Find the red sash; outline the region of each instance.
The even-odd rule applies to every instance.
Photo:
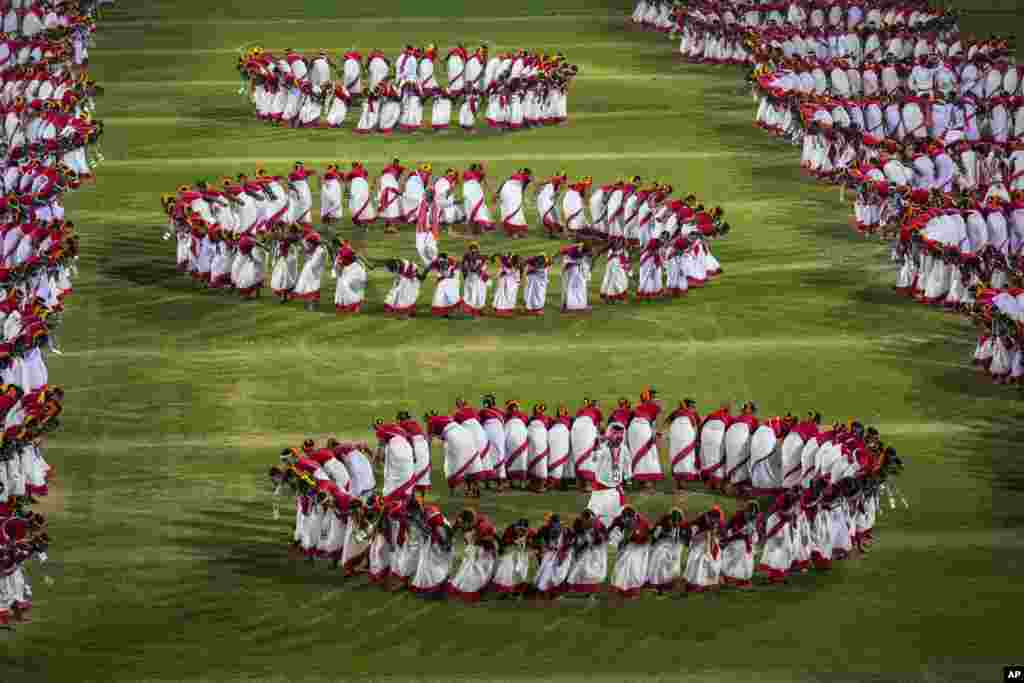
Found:
[[[385,502],[392,502],[407,498],[408,498],[411,493],[413,488],[419,480],[420,476],[420,473],[414,473],[412,477],[385,497],[384,498]]]
[[[478,452],[471,457],[467,461],[455,474],[448,478],[449,487],[460,482],[460,481],[464,479],[465,473],[479,456]]]
[[[595,449],[597,444],[595,439],[595,443],[582,454],[577,458],[575,460],[575,467],[577,470],[584,469],[584,465],[587,460],[591,457]]]
[[[359,210],[353,214],[353,221],[363,220],[361,217],[370,204],[371,200],[369,197],[367,199]]]
[[[381,200],[379,209],[383,211],[386,209],[398,199],[402,196],[400,191],[393,187],[386,187],[381,195]]]
[[[548,456],[550,450],[551,449],[547,448],[528,463],[527,471],[531,471],[542,459]]]
[[[481,199],[471,210],[469,219],[471,223],[482,223],[477,217],[477,215],[483,207],[485,203],[485,198],[481,198]],[[489,226],[490,222],[483,223]]]
[[[798,463],[795,467],[791,468],[788,472],[783,475],[783,480],[787,479],[791,475],[801,470],[801,465]]]
[[[771,530],[766,533],[766,538],[770,538],[774,536],[786,526],[788,519],[787,521],[784,517],[783,520],[776,524]]]
[[[571,454],[567,453],[565,456],[554,462],[549,462],[549,470],[557,468],[563,466],[568,460]]]
[[[728,471],[725,478],[731,480],[734,473],[750,460],[749,456],[738,463],[735,467]]]
[[[635,471],[636,466],[656,443],[656,435],[653,435],[638,451],[633,457],[632,462],[632,467]]]
[[[676,454],[671,458],[671,465],[674,470],[676,465],[682,461],[686,457],[696,449],[696,437],[689,445],[684,447]],[[697,464],[699,468],[699,463],[697,463]]]
[[[529,440],[525,441],[510,454],[506,458],[502,464],[507,466],[516,458],[526,450],[529,444]]]

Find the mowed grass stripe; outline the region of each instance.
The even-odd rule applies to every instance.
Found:
[[[522,47],[532,50],[557,50],[622,48],[642,52],[645,48],[651,52],[660,54],[664,52],[664,45],[642,46],[629,41],[605,41],[570,43],[533,43],[521,45],[496,41],[488,46],[493,51],[501,51],[515,49]],[[91,56],[113,57],[136,56],[150,57],[192,55],[237,55],[246,51],[252,45],[247,45],[239,48],[188,48],[180,50],[162,49],[129,49],[98,47],[90,51]],[[326,46],[322,45],[310,46],[299,46],[291,45],[269,46],[254,40],[253,45],[257,45],[266,51],[276,54],[282,53],[289,48],[309,55],[321,49],[337,52],[348,50],[352,46]],[[405,46],[397,44],[373,43],[376,48],[393,53],[398,51]],[[443,55],[436,60],[435,73],[443,77],[445,73]],[[440,49],[439,55],[446,54],[446,49]],[[332,55],[332,59],[337,59],[337,55]],[[571,55],[565,54],[571,61]]]
[[[688,72],[648,74],[611,69],[584,71],[575,77],[577,81],[629,81],[637,83],[645,83],[661,81],[700,81],[705,79],[701,74]],[[165,81],[155,80],[126,81],[104,83],[105,92],[115,92],[119,90],[158,89],[166,93],[170,85]],[[213,87],[231,89],[237,89],[241,83],[240,79],[235,80],[207,80],[175,81],[172,86],[176,89],[182,88],[186,89]],[[572,92],[570,89],[569,105],[571,118],[572,114]]]
[[[607,161],[623,159],[648,160],[691,160],[737,158],[751,158],[759,155],[755,152],[717,150],[719,151],[659,151],[568,153],[527,153],[514,155],[483,152],[475,155],[429,155],[431,162],[451,162],[483,160],[492,162],[515,161]],[[140,159],[106,159],[102,164],[120,168],[158,168],[164,166],[218,166],[230,170],[234,167],[244,165],[293,164],[295,157],[196,157],[192,158]],[[337,163],[338,158],[314,157],[304,157],[305,165]],[[395,155],[374,157],[360,157],[362,163],[388,163]]]
[[[285,24],[292,28],[304,25],[317,28],[325,24],[359,25],[428,24],[477,24],[492,25],[496,23],[528,23],[540,20],[548,22],[575,22],[590,21],[596,23],[616,22],[623,24],[624,20],[618,13],[598,12],[569,12],[535,15],[501,16],[382,16],[320,17],[313,19],[298,19],[290,17],[273,17],[230,19],[218,18],[203,19],[199,18],[189,19],[146,18],[128,20],[112,18],[103,22],[103,29],[115,30],[123,27],[152,26],[166,27],[173,26],[264,26],[276,24]]]
[[[200,117],[121,117],[116,116],[103,118],[105,125],[116,127],[128,126],[137,127],[177,125],[196,125],[207,126],[212,124],[216,125],[231,126],[238,125],[233,121],[222,121]],[[573,120],[632,118],[659,118],[667,116],[679,116],[684,113],[678,110],[668,109],[626,109],[606,112],[580,112],[573,115]],[[352,133],[351,127],[339,129],[322,129],[325,134],[339,134]]]
[[[823,349],[870,348],[871,337],[833,335],[825,337],[796,336],[719,339],[711,341],[697,340],[681,337],[668,341],[644,341],[643,350],[671,351],[677,354],[717,352],[744,353],[756,354],[772,348],[819,348]],[[545,341],[534,339],[528,342],[518,342],[501,339],[500,350],[511,353],[542,353],[549,351],[568,354],[579,351],[621,351],[622,344],[601,339],[580,342],[574,341],[568,342],[563,338],[550,338]],[[222,345],[217,348],[189,348],[187,354],[191,364],[200,361],[237,360],[242,353],[249,357],[264,355],[273,357],[281,355],[279,348],[242,345],[226,347]],[[101,349],[92,349],[84,351],[68,350],[62,354],[67,358],[83,357],[88,359],[130,357],[137,359],[171,357],[181,354],[181,349],[141,349],[137,347],[106,346]],[[386,358],[390,360],[403,350],[413,351],[419,348],[419,343],[382,348],[346,348],[346,356],[370,359]],[[322,358],[324,354],[336,350],[336,344],[326,343],[305,344],[288,350],[290,356],[304,356]],[[447,347],[437,352],[447,355],[474,354],[480,352],[478,348]],[[325,318],[349,321],[332,315]],[[104,306],[104,313],[111,312]]]

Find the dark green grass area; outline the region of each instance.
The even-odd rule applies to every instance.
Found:
[[[35,567],[36,622],[0,636],[0,681],[337,680],[380,677],[439,681],[532,678],[580,681],[756,680],[785,681],[992,680],[1021,653],[1015,618],[1021,605],[1022,416],[1019,390],[990,385],[969,366],[974,334],[965,320],[899,299],[885,246],[855,238],[836,190],[820,188],[798,174],[798,151],[755,130],[740,71],[678,64],[665,37],[623,31],[624,4],[569,0],[491,4],[455,2],[279,3],[150,2],[109,11],[97,34],[94,74],[107,90],[98,107],[107,124],[98,184],[70,198],[68,212],[83,234],[84,251],[63,337],[67,355],[48,359],[53,379],[67,386],[66,425],[47,453],[59,476],[45,505],[55,539],[47,587]],[[586,394],[610,403],[650,382],[671,403],[692,395],[704,413],[722,399],[757,399],[764,415],[819,409],[830,421],[857,417],[875,425],[909,463],[901,486],[912,506],[883,516],[871,555],[843,563],[829,575],[801,576],[785,587],[683,599],[645,598],[622,609],[570,600],[548,611],[499,601],[472,608],[384,593],[286,558],[289,509],[275,522],[264,474],[280,449],[309,435],[366,438],[373,417],[451,406],[457,396],[578,404]],[[367,314],[348,320],[266,300],[250,304],[198,289],[173,270],[173,245],[163,241],[159,196],[184,182],[253,170],[259,162],[280,173],[296,159],[321,169],[329,161],[365,160],[374,174],[394,155],[409,163],[432,161],[436,170],[485,160],[495,182],[519,166],[604,180],[634,174],[655,178],[725,207],[734,233],[713,246],[726,274],[680,302],[597,308],[588,319],[564,319],[555,312],[560,282],[553,274],[547,315],[540,320],[392,321],[380,314],[388,277],[373,274]],[[582,70],[570,96],[571,125],[507,136],[488,134],[363,139],[344,131],[284,131],[259,123],[236,91],[235,55],[239,46],[396,50],[407,42],[451,45],[459,40],[564,51]],[[482,505],[500,523],[550,510],[572,515],[586,504],[582,496],[514,494]],[[370,256],[413,255],[412,237],[365,236],[343,226],[342,235],[367,240]],[[514,244],[489,235],[483,250],[552,251],[558,244],[535,236]],[[1020,28],[1015,15],[969,17],[970,30]],[[670,495],[638,501],[652,515],[670,507]],[[441,248],[460,254],[467,242],[445,236]],[[715,499],[694,493],[688,504],[697,512]],[[453,513],[439,477],[434,495]],[[419,297],[424,312],[434,287],[431,281]]]

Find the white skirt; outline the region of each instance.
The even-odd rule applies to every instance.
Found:
[[[681,560],[683,548],[683,543],[669,539],[657,542],[651,549],[648,564],[647,586],[654,588],[669,589],[681,576]]]
[[[351,521],[345,527],[345,533],[341,557],[342,566],[347,570],[351,569],[368,552],[370,544],[370,539],[365,537],[357,528],[356,524]]]
[[[385,298],[385,312],[406,313],[414,311],[421,284],[417,277],[410,278],[398,276]]]
[[[704,534],[699,536],[691,545],[684,574],[688,590],[700,590],[719,585],[721,566],[721,554],[716,557],[709,552],[707,547],[708,537]]]
[[[405,543],[395,549],[390,558],[390,575],[406,580],[411,580],[416,574],[419,564],[421,555],[427,545],[427,541],[419,530],[414,530],[410,528],[407,532]]]
[[[335,97],[332,101],[326,118],[326,122],[328,126],[337,128],[342,126],[347,115],[348,111],[348,106],[346,102],[339,98]]]
[[[462,562],[456,574],[450,583],[450,593],[458,597],[470,600],[477,600],[490,583],[495,574],[497,563],[496,555],[477,546],[467,546]]]
[[[493,589],[500,593],[518,592],[524,589],[527,583],[529,567],[529,559],[528,552],[524,549],[515,548],[504,552],[498,560],[492,584]]]
[[[630,596],[637,595],[642,588],[646,586],[650,548],[648,544],[629,543],[617,556],[611,586],[616,592]]]
[[[514,313],[517,303],[520,280],[518,273],[512,273],[498,276],[498,285],[495,292],[493,300],[493,306],[497,314],[505,313],[508,314]]]
[[[722,559],[721,570],[722,576],[735,582],[747,582],[752,579],[754,570],[754,559],[752,550],[748,551],[746,542],[741,539],[730,543],[723,548],[721,555]]]
[[[320,215],[322,221],[336,221],[342,219],[342,191],[340,182],[335,179],[331,179],[324,182],[321,188],[321,200]]]
[[[369,577],[371,581],[380,581],[386,579],[390,570],[390,565],[391,551],[384,533],[377,533],[372,540],[369,550]]]
[[[489,448],[494,464],[494,474],[499,479],[505,479],[506,475],[504,466],[506,454],[506,435],[504,426],[502,422],[496,419],[491,419],[484,422],[483,426],[489,443]]]
[[[461,302],[459,277],[456,276],[451,278],[446,278],[439,281],[435,289],[432,302],[432,313],[440,315],[447,314],[454,310]]]
[[[432,540],[421,554],[420,561],[415,576],[411,584],[412,588],[418,592],[431,592],[439,590],[444,587],[450,573],[453,556],[451,550],[447,551],[438,544]]]
[[[629,281],[628,274],[618,258],[612,258],[608,260],[600,291],[602,299],[617,300],[626,298],[629,285]]]
[[[528,458],[529,440],[527,427],[517,418],[508,422],[505,427],[506,439],[506,474],[508,479],[519,480],[525,480]]]
[[[566,587],[569,591],[579,593],[594,593],[600,591],[607,578],[608,570],[608,552],[607,545],[603,543],[595,546],[590,546],[576,555],[566,580]]]
[[[340,311],[356,311],[363,301],[368,278],[366,270],[360,262],[356,261],[345,267],[338,276],[335,292],[335,300],[336,308]]]
[[[531,421],[528,427],[528,437],[529,441],[528,454],[528,474],[530,479],[541,480],[546,480],[548,475],[548,461],[549,449],[547,428],[540,421]]]
[[[652,482],[664,479],[661,469],[660,458],[656,441],[652,441],[654,434],[651,423],[647,420],[642,418],[635,418],[630,422],[627,432],[627,443],[631,454],[639,454],[644,446],[650,444],[643,456],[638,460],[634,457],[634,464],[631,469],[633,480]]]
[[[569,479],[572,475],[572,458],[570,446],[570,432],[568,427],[560,423],[552,426],[548,431],[548,443],[549,451],[547,475],[549,479]]]
[[[466,276],[464,283],[463,299],[466,306],[478,312],[483,310],[486,306],[487,292],[490,281],[486,281],[479,275],[475,273],[471,273]]]
[[[544,309],[546,301],[548,282],[548,275],[546,272],[538,274],[528,274],[524,291],[524,305],[527,310],[533,312],[538,313]]]

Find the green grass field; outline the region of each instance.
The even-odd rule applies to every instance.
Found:
[[[698,680],[992,680],[1021,653],[1015,618],[1024,601],[1021,583],[1024,472],[1020,391],[990,384],[968,366],[974,335],[966,321],[895,296],[885,246],[856,238],[837,194],[800,177],[797,151],[752,127],[753,105],[737,70],[677,64],[665,37],[623,31],[628,2],[526,1],[498,6],[457,1],[379,0],[373,3],[159,0],[109,11],[99,27],[92,68],[107,92],[98,105],[107,127],[98,184],[71,197],[67,211],[83,235],[83,254],[63,338],[67,354],[49,359],[52,380],[68,386],[65,425],[47,454],[59,477],[44,505],[55,541],[47,571],[57,582],[47,587],[34,567],[35,623],[0,635],[0,681],[319,681],[384,677],[436,681],[536,678],[571,681]],[[541,611],[524,604],[492,603],[473,608],[342,585],[337,575],[287,559],[288,520],[273,521],[265,473],[280,449],[308,435],[366,438],[372,417],[450,406],[458,395],[577,405],[585,393],[612,402],[652,381],[671,402],[693,395],[704,413],[721,399],[757,399],[764,415],[819,409],[831,421],[855,416],[875,425],[909,463],[901,484],[912,508],[881,518],[872,554],[843,563],[830,575],[800,577],[784,587],[676,600],[646,598],[621,610],[572,602]],[[265,300],[253,304],[199,290],[173,270],[173,244],[163,242],[159,194],[196,179],[266,167],[283,172],[297,159],[320,168],[329,161],[365,160],[374,174],[391,157],[463,168],[475,159],[489,162],[493,178],[527,164],[539,175],[562,169],[601,180],[627,174],[655,177],[725,208],[734,233],[714,246],[726,274],[681,302],[597,308],[589,319],[564,320],[554,310],[559,285],[553,276],[548,316],[538,320],[392,321],[379,314],[388,278],[371,279],[370,314],[344,320]],[[570,97],[571,126],[507,136],[426,136],[362,139],[347,132],[279,130],[258,122],[237,93],[236,48],[256,41],[270,49],[383,48],[393,55],[405,42],[450,46],[458,40],[563,51],[582,68]],[[520,494],[482,503],[499,520],[581,510],[586,499],[570,494],[541,497]],[[1012,5],[969,21],[967,28],[1020,28]],[[370,237],[369,255],[413,254],[411,238]],[[553,242],[532,238],[513,247],[527,254],[553,249]],[[642,499],[641,509],[658,513],[671,498]],[[461,254],[463,241],[444,238],[441,247]],[[489,236],[485,252],[506,243]]]

